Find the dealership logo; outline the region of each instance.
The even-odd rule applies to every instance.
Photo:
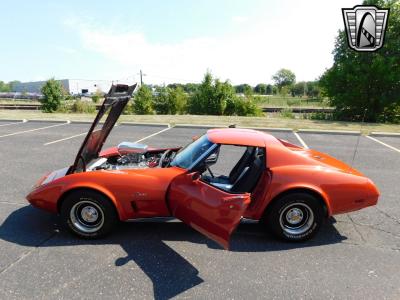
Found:
[[[389,9],[379,9],[374,6],[365,6],[356,6],[353,8],[346,8],[342,9],[343,16],[348,40],[349,47],[357,51],[375,51],[379,49],[383,46],[385,32],[387,25],[387,20],[389,13]]]

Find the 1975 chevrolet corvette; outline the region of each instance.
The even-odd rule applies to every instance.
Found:
[[[183,148],[152,148],[142,144],[123,142],[116,147],[101,151],[102,146],[124,108],[131,97],[136,86],[114,85],[107,95],[80,149],[72,166],[52,172],[40,179],[26,198],[32,205],[51,212],[60,214],[63,221],[72,232],[84,238],[97,238],[109,233],[117,222],[131,219],[174,216],[227,249],[230,236],[242,218],[257,220],[276,237],[289,241],[301,241],[311,238],[319,229],[324,219],[332,215],[353,211],[376,204],[380,194],[373,182],[355,169],[325,154],[297,146],[266,133],[253,130],[234,128],[212,129]],[[243,153],[227,175],[215,176],[211,170],[212,166],[218,162],[221,147],[227,145],[241,147]],[[100,122],[103,116],[106,121]]]

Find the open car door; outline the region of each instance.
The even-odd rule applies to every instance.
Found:
[[[172,215],[216,242],[226,249],[229,249],[229,242],[230,236],[239,223],[246,209],[250,202],[250,193],[236,194],[228,193],[210,185],[200,180],[200,175],[196,172],[191,173],[185,173],[178,176],[172,180],[168,194],[168,202]]]
[[[97,158],[100,151],[107,138],[132,95],[137,85],[136,84],[131,86],[120,84],[112,85],[112,86],[108,94],[105,95],[105,99],[82,144],[78,152],[73,165],[68,169],[67,174],[71,174],[75,172],[85,171],[87,166],[91,160]],[[108,115],[103,124],[100,124],[101,118],[106,115]]]

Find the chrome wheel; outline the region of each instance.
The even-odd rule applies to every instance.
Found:
[[[85,233],[92,233],[97,231],[103,226],[104,222],[104,215],[102,209],[95,203],[89,200],[81,200],[72,206],[70,213],[70,219],[73,226],[77,229]]]
[[[282,229],[287,235],[293,236],[297,236],[301,235],[305,233],[313,226],[314,220],[314,214],[311,208],[307,204],[300,202],[291,203],[282,209],[279,218],[279,222]]]

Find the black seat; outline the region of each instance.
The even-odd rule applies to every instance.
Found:
[[[248,168],[245,167],[241,174],[239,174],[239,176],[236,181],[230,189],[231,192],[239,193],[250,192],[254,189],[260,177],[263,172],[264,167],[263,169],[262,155],[261,157],[257,156]]]
[[[251,161],[254,159],[255,155],[256,148],[254,147],[248,147],[240,159],[230,172],[229,177],[228,176],[229,183],[234,184],[242,173],[245,168],[250,165]]]

